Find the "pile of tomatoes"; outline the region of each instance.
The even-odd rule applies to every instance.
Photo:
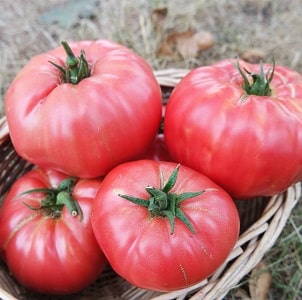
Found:
[[[80,291],[89,285],[100,275],[106,264],[110,264],[114,271],[132,284],[142,288],[160,291],[170,291],[190,286],[213,274],[226,260],[238,240],[240,222],[234,199],[248,200],[256,196],[268,196],[281,192],[302,179],[302,75],[286,67],[273,64],[252,65],[240,60],[226,60],[192,70],[175,87],[168,100],[167,107],[163,108],[161,89],[151,68],[145,60],[126,47],[107,40],[98,41],[62,42],[62,46],[32,58],[17,75],[5,95],[5,110],[12,142],[17,153],[23,158],[33,164],[34,168],[15,182],[6,197],[0,212],[0,254],[12,273],[21,284],[37,292],[53,294],[68,294]],[[163,121],[163,132],[159,132]]]

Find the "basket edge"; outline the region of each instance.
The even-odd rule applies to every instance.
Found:
[[[0,299],[5,300],[19,300],[10,294],[4,289],[0,287]]]
[[[1,117],[0,122],[0,143],[1,145],[4,140],[9,134],[9,129],[6,116],[5,115]]]

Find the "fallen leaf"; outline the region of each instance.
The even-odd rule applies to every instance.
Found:
[[[178,53],[184,58],[193,58],[197,56],[198,52],[199,52],[197,43],[194,38],[194,33],[192,30],[188,30],[188,31],[180,33],[173,34],[171,38],[170,36],[170,40],[173,44],[173,40],[175,43],[175,48]]]
[[[251,300],[266,300],[271,285],[271,281],[272,281],[270,273],[268,272],[266,264],[262,261],[252,270],[251,276],[249,280],[249,291],[251,296]]]
[[[248,49],[241,54],[241,59],[242,59],[250,63],[259,63],[265,59],[266,54],[262,49],[256,48],[250,48],[252,49]]]
[[[196,32],[191,29],[184,32],[174,32],[169,35],[162,43],[159,48],[158,53],[159,56],[174,56],[179,55],[183,58],[194,58],[198,56],[199,52],[208,49],[214,45],[214,37],[210,32],[206,31],[202,31]]]
[[[160,7],[155,8],[152,10],[151,17],[152,21],[155,26],[155,27],[162,26],[162,24],[166,18],[166,17],[168,13],[168,8],[164,6],[160,6]]]
[[[214,38],[212,34],[210,32],[206,31],[199,31],[193,35],[193,38],[197,44],[200,51],[205,50],[213,46],[214,44]]]
[[[174,47],[173,49],[173,45],[166,40],[164,40],[160,45],[158,49],[157,50],[157,56],[160,57],[165,57],[176,58],[177,56],[175,49]]]

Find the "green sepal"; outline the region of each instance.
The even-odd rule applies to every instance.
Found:
[[[169,210],[164,210],[163,212],[162,210],[162,214],[168,218],[170,225],[171,230],[170,231],[171,236],[174,232],[175,226],[175,220],[176,214],[174,214]]]
[[[90,70],[86,57],[84,50],[81,50],[80,56],[78,57],[75,56],[69,45],[66,41],[62,41],[61,43],[67,55],[65,68],[51,61],[48,61],[59,70],[62,76],[62,81],[66,83],[77,84],[84,79],[90,76]]]
[[[161,186],[161,190],[166,193],[170,192],[175,185],[176,183],[177,177],[179,172],[180,164],[178,164],[168,179],[166,183],[162,188]]]
[[[244,81],[243,89],[244,89],[247,95],[267,96],[271,96],[272,91],[270,87],[270,84],[272,80],[274,75],[275,65],[275,60],[273,59],[272,67],[264,74],[263,64],[261,62],[260,67],[260,72],[259,74],[250,72],[244,68],[244,70],[242,70],[239,64],[239,58],[235,67],[237,68],[241,75]],[[253,79],[251,83],[248,79],[248,75],[249,76]]]
[[[67,178],[60,182],[57,188],[57,190],[61,191],[65,191],[70,192],[72,191],[73,187],[75,184],[77,179],[74,177],[70,177],[68,178]]]
[[[147,192],[149,193],[152,198],[150,199],[156,199],[156,203],[157,203],[159,208],[162,209],[163,209],[167,208],[168,204],[168,200],[167,195],[164,191],[159,190],[153,187],[146,187]]]
[[[181,209],[177,209],[176,212],[176,217],[179,219],[184,223],[185,223],[192,233],[195,233],[195,231],[191,223],[187,217],[186,216]],[[173,234],[173,233],[174,232],[170,233]]]
[[[149,205],[149,201],[147,200],[135,197],[133,197],[121,194],[119,194],[117,195],[125,199],[130,201],[135,204],[145,207],[148,207]]]
[[[63,208],[65,205],[73,217],[78,216],[81,222],[83,216],[82,215],[82,211],[77,201],[72,197],[72,193],[73,187],[76,182],[76,178],[72,177],[64,180],[59,184],[57,188],[38,188],[29,190],[22,193],[19,196],[36,193],[40,192],[45,194],[45,198],[41,200],[39,207],[35,207],[23,201],[24,205],[33,210],[42,210],[49,215],[56,218],[60,217]]]
[[[149,186],[145,188],[150,197],[149,200],[144,199],[121,194],[118,194],[119,196],[132,202],[136,204],[144,207],[148,209],[151,218],[158,217],[164,217],[168,218],[170,224],[171,230],[171,234],[173,234],[175,229],[175,219],[177,218],[183,222],[190,230],[192,233],[196,233],[190,221],[183,212],[180,205],[184,200],[198,196],[202,194],[204,190],[196,192],[185,192],[178,195],[175,193],[171,193],[171,191],[174,187],[176,183],[179,171],[180,165],[177,165],[169,177],[166,183],[164,184],[163,174],[161,170],[159,171],[160,179],[160,188],[157,188]]]
[[[194,192],[186,192],[178,195],[177,198],[177,204],[178,204],[183,201],[187,199],[195,197],[200,195],[205,192],[203,189],[202,191]]]

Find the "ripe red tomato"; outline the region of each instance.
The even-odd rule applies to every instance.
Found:
[[[159,133],[156,137],[153,142],[145,153],[137,159],[149,159],[159,161],[173,161],[173,160],[167,149],[166,145],[165,144],[164,137],[162,133]]]
[[[210,66],[200,67],[190,72],[175,88],[168,102],[165,118],[164,131],[166,145],[173,158],[178,161],[203,173],[223,188],[235,198],[243,199],[256,196],[269,196],[283,191],[302,178],[302,75],[283,66],[251,64],[239,60],[240,70],[235,65],[237,61],[225,60]]]
[[[51,168],[55,168],[70,175],[87,178],[102,176],[119,163],[132,159],[144,153],[153,140],[160,126],[162,110],[161,91],[152,70],[145,60],[123,46],[107,40],[70,42],[70,51],[75,52],[75,57],[70,52],[67,61],[64,48],[60,47],[32,58],[18,74],[9,88],[5,96],[5,109],[11,137],[16,150],[22,157],[36,165]],[[68,71],[64,70],[65,62],[69,66]],[[88,71],[82,73],[79,69]]]
[[[92,179],[88,180],[75,180],[57,171],[38,169],[34,169],[23,176],[14,183],[3,204],[0,213],[0,245],[1,255],[16,279],[25,286],[37,292],[53,294],[69,294],[82,290],[95,280],[106,264],[106,260],[95,239],[91,226],[91,210],[92,202],[101,183],[101,180]],[[25,192],[34,189],[39,189],[30,193]]]
[[[92,226],[97,240],[100,246],[114,270],[129,282],[139,287],[159,291],[168,291],[187,287],[202,280],[214,272],[225,260],[237,241],[239,229],[239,218],[237,210],[232,199],[228,194],[209,179],[198,172],[184,166],[179,167],[175,162],[160,162],[152,160],[140,160],[119,165],[107,174],[97,194],[92,210]]]

